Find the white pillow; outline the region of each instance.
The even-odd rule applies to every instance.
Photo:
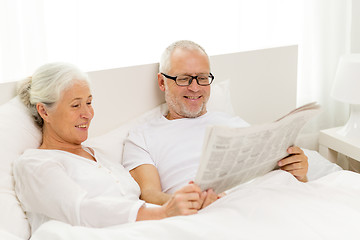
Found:
[[[1,155],[0,160],[0,228],[17,236],[23,239],[28,239],[30,236],[30,229],[25,215],[15,194],[14,187],[14,181],[12,171],[12,162],[16,159],[28,148],[36,148],[39,146],[41,139],[41,133],[39,129],[35,124],[32,118],[29,114],[25,106],[21,103],[20,98],[16,97],[8,102],[0,106],[0,151]]]
[[[103,135],[91,138],[84,142],[84,145],[88,146],[92,148],[97,152],[99,152],[109,160],[115,161],[121,163],[122,161],[123,145],[124,141],[128,135],[129,130],[134,126],[140,124],[145,123],[145,122],[166,112],[166,104],[161,104],[153,109],[126,123],[121,125],[117,128]]]
[[[127,138],[129,130],[136,125],[145,123],[151,119],[165,115],[168,109],[166,103],[164,103],[145,113],[134,119],[103,135],[96,137],[91,138],[87,140],[84,144],[90,147],[94,148],[95,151],[99,152],[107,158],[114,161],[121,163],[122,161],[123,148],[124,140]],[[234,115],[234,111],[232,105],[230,95],[230,80],[226,80],[221,82],[211,85],[211,93],[207,107],[208,111],[219,111],[226,112],[231,115]]]
[[[212,112],[216,111],[225,112],[233,116],[235,115],[235,112],[231,101],[230,90],[230,80],[228,79],[211,85],[211,92],[209,100],[207,104],[207,110]]]

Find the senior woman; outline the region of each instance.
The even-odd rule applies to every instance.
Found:
[[[14,172],[16,192],[27,215],[33,232],[43,223],[52,219],[63,221],[73,225],[77,225],[93,227],[104,227],[141,220],[154,219],[160,219],[171,216],[192,214],[197,212],[204,200],[204,196],[198,186],[191,183],[178,191],[170,200],[160,207],[146,207],[143,201],[139,200],[140,190],[137,184],[126,170],[119,164],[105,158],[91,148],[81,144],[87,139],[89,127],[94,114],[89,80],[86,74],[82,72],[73,65],[65,63],[50,63],[42,66],[29,78],[20,85],[18,92],[22,101],[30,111],[36,123],[42,130],[42,142],[38,149],[28,149],[14,164]]]

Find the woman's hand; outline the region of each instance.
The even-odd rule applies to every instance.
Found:
[[[200,208],[202,207],[207,194],[206,192],[202,192],[199,186],[191,182],[187,185],[175,192],[166,203],[162,206],[164,209],[166,217],[181,215],[189,215],[197,213]]]
[[[201,209],[207,206],[222,196],[216,194],[212,189],[202,192],[199,186],[192,182],[175,192],[165,204],[160,207],[146,207],[145,205],[140,208],[137,217],[137,221],[143,220],[158,219],[163,219],[163,218],[181,215],[189,215],[197,213]]]

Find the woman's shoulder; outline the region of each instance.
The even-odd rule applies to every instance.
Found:
[[[19,168],[31,168],[33,169],[47,163],[53,162],[56,158],[56,154],[54,150],[36,149],[28,149],[24,151],[24,152],[19,158],[14,161],[13,166],[14,169]]]
[[[26,149],[23,154],[19,157],[19,160],[25,160],[30,158],[34,158],[39,159],[44,158],[50,155],[54,155],[53,150],[41,149]]]

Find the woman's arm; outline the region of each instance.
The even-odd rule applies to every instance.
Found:
[[[14,173],[16,184],[16,191],[25,211],[35,214],[43,215],[49,218],[65,222],[74,225],[93,227],[103,227],[132,222],[136,220],[139,209],[144,205],[144,201],[138,200],[137,196],[124,196],[113,194],[103,195],[97,191],[90,193],[74,180],[70,177],[62,164],[58,162],[50,160],[39,160],[35,159],[19,163],[14,165]],[[97,176],[96,185],[101,181],[102,176]],[[93,184],[84,179],[78,178],[86,184]],[[88,174],[91,179],[96,178],[93,174]],[[78,160],[69,158],[68,161]],[[88,171],[88,169],[84,170],[80,168],[80,171]],[[109,189],[105,185],[102,189]],[[99,185],[95,187],[99,190]]]
[[[158,207],[148,207],[150,208],[144,206],[139,209],[136,221],[144,220],[159,219],[180,215],[189,215],[197,213],[201,207],[206,197],[206,192],[201,192],[201,189],[195,184],[192,183],[185,186],[171,195],[169,200],[162,206],[157,208]]]

